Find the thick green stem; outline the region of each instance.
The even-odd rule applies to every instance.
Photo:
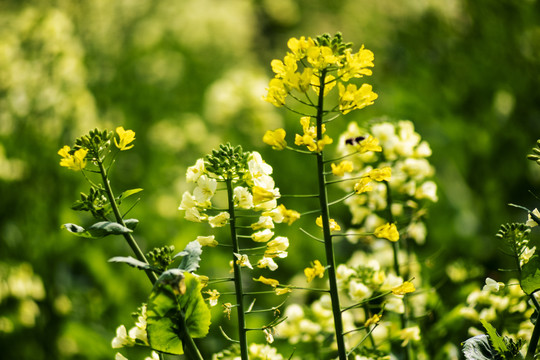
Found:
[[[533,360],[536,352],[537,347],[540,337],[540,320],[539,322],[537,318],[531,337],[526,355],[525,360]],[[533,292],[530,296],[531,301],[532,300],[537,310],[540,309],[540,306],[537,301]]]
[[[326,259],[328,270],[330,293],[334,323],[335,333],[338,351],[339,360],[347,360],[347,353],[344,341],[343,330],[343,323],[338,291],[334,253],[329,218],[330,220],[328,201],[326,188],[325,169],[325,164],[322,149],[317,155],[318,184],[319,188],[319,197],[323,230]],[[322,131],[324,108],[324,88],[325,84],[326,70],[321,70],[320,85],[317,109],[317,116],[316,120],[317,126],[317,140],[322,139]]]
[[[179,333],[184,335],[182,339],[185,351],[185,354],[188,359],[199,360],[204,360],[198,349],[193,339],[189,334],[185,321],[183,312],[177,324],[176,324],[179,328]],[[97,162],[105,190],[117,222],[122,225],[125,226],[123,219],[115,199],[106,170],[103,165],[102,161],[98,160]],[[137,259],[146,263],[148,263],[147,259],[134,238],[129,232],[123,236],[133,251]],[[155,284],[158,279],[157,275],[152,270],[145,270],[146,273],[151,283]]]
[[[242,360],[248,360],[248,353],[247,332],[245,320],[244,299],[243,301],[244,296],[242,284],[242,277],[241,270],[234,253],[239,254],[240,250],[238,242],[238,238],[236,232],[236,224],[235,211],[233,197],[232,179],[226,179],[228,199],[228,211],[230,216],[229,223],[232,243],[233,251],[233,259],[234,281],[238,312],[239,341],[240,345],[241,357]]]

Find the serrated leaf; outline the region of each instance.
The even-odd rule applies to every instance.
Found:
[[[520,285],[525,293],[529,295],[536,291],[540,289],[540,258],[537,256],[533,256],[527,263],[522,266],[521,277]]]
[[[154,268],[150,265],[149,264],[129,256],[127,257],[123,257],[117,256],[119,257],[114,257],[108,260],[109,262],[120,263],[124,263],[136,268],[143,270],[154,270]]]
[[[504,355],[508,350],[508,348],[502,336],[499,335],[494,327],[486,321],[482,319],[480,321],[485,329],[490,340],[493,348],[497,353]]]
[[[494,349],[491,344],[487,335],[479,335],[471,338],[462,343],[463,347],[462,350],[466,360],[501,360],[502,358]]]
[[[121,201],[129,197],[130,196],[140,192],[144,190],[141,188],[135,188],[137,189],[132,189],[124,191],[119,197],[120,202]]]
[[[157,351],[173,354],[183,354],[182,339],[184,335],[181,331],[180,321],[184,321],[188,332],[191,337],[203,337],[208,333],[210,322],[210,312],[201,293],[201,284],[193,274],[176,269],[172,269],[163,273],[154,286],[147,303],[147,330],[150,346]]]
[[[201,259],[200,256],[202,253],[202,247],[200,243],[196,240],[194,240],[187,244],[184,250],[175,255],[174,258],[181,256],[183,257],[178,269],[189,272],[193,272],[199,268],[199,263]]]

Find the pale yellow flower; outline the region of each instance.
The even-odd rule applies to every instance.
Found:
[[[325,269],[318,260],[314,260],[312,264],[313,266],[304,269],[304,273],[307,279],[308,284],[310,282],[316,277],[322,278],[324,276],[325,270]]]

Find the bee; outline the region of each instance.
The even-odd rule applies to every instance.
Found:
[[[356,136],[358,137],[349,138],[345,140],[345,144],[347,145],[351,145],[351,146],[355,144],[355,143],[358,144],[362,141],[365,140],[366,137],[362,136]]]

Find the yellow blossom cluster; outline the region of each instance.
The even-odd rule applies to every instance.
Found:
[[[318,95],[322,88],[324,97],[338,84],[339,90],[339,109],[344,114],[356,109],[360,109],[373,103],[377,96],[372,90],[371,85],[363,84],[358,88],[353,84],[343,85],[352,79],[372,75],[374,54],[363,46],[355,53],[350,46],[336,47],[331,47],[319,38],[315,39],[303,37],[299,39],[292,37],[287,44],[289,51],[282,60],[276,59],[272,60],[271,66],[275,76],[270,82],[267,91],[267,95],[262,98],[278,107],[285,105],[286,98],[293,90],[302,93],[306,93],[311,89]],[[342,37],[334,37],[340,41]]]

